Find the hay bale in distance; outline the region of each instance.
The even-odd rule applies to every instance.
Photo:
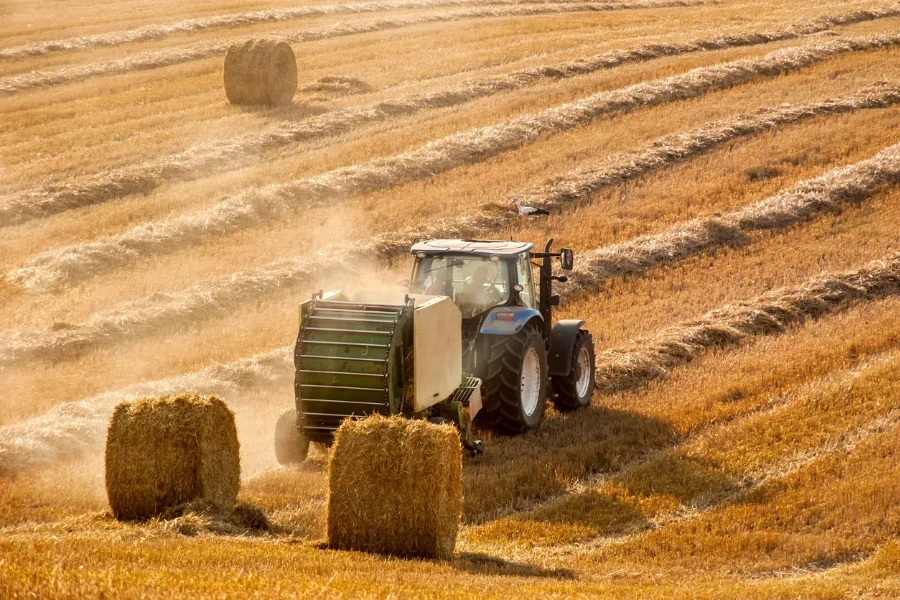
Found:
[[[229,103],[240,105],[286,105],[291,103],[298,84],[296,59],[290,45],[283,41],[263,40],[250,40],[233,44],[226,53],[224,64],[224,87]]]
[[[401,556],[414,556],[447,559],[453,555],[462,505],[462,476],[461,449],[458,431],[451,425],[435,425],[422,420],[412,420],[399,417],[385,418],[377,415],[361,420],[346,419],[336,433],[329,463],[327,515],[327,537],[329,546],[337,549],[358,550]]]
[[[114,515],[120,519],[145,519],[160,515],[168,508],[195,500],[204,500],[228,512],[234,507],[240,483],[240,465],[239,446],[233,414],[226,404],[214,396],[206,397],[185,394],[120,403],[115,409],[107,435],[105,460],[107,496]]]

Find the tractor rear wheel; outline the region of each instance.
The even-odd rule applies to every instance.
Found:
[[[279,464],[286,465],[301,463],[306,459],[309,446],[309,439],[297,428],[297,413],[295,408],[287,408],[280,416],[276,424],[275,437],[275,450],[276,458]]]
[[[569,374],[564,376],[552,376],[552,383],[554,391],[553,402],[557,409],[564,412],[576,410],[590,405],[595,385],[595,353],[593,341],[589,332],[585,330],[580,330],[577,335],[574,345],[572,357],[572,366]]]
[[[547,397],[548,371],[547,353],[542,335],[537,327],[528,325],[515,335],[494,337],[491,344],[485,383],[485,398],[479,416],[483,423],[500,433],[509,434],[518,434],[536,428],[542,419]]]

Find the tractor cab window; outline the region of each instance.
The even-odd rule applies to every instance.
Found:
[[[464,318],[470,318],[483,313],[494,307],[508,302],[510,295],[509,274],[507,264],[502,261],[494,261],[487,257],[469,256],[435,255],[417,259],[414,278],[410,286],[410,292],[415,293],[449,296],[459,308]]]

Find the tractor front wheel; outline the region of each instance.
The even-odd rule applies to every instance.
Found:
[[[500,433],[509,434],[518,434],[535,428],[539,425],[543,415],[547,396],[548,370],[547,353],[542,335],[537,327],[528,325],[515,335],[495,337],[491,345],[485,384],[485,398],[479,416],[483,423]]]
[[[282,412],[276,424],[275,437],[275,450],[276,458],[279,464],[286,465],[301,463],[306,459],[309,446],[309,439],[297,428],[297,413],[295,408],[290,408]]]
[[[557,409],[564,412],[576,410],[590,405],[595,385],[595,353],[593,341],[589,332],[585,330],[580,330],[577,335],[573,348],[571,369],[568,375],[551,377],[554,391],[553,402]]]

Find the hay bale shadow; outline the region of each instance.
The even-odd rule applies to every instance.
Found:
[[[454,569],[474,574],[484,575],[528,577],[559,579],[566,579],[571,580],[577,578],[574,570],[562,568],[546,568],[530,564],[510,561],[501,558],[479,553],[463,552],[454,557],[449,563]]]
[[[300,86],[299,91],[302,93],[315,94],[322,94],[326,96],[346,96],[363,94],[371,92],[375,90],[373,86],[365,81],[357,78],[344,76],[324,76],[311,83]]]
[[[252,106],[232,105],[232,110],[247,114],[253,114],[274,121],[284,121],[284,125],[289,126],[293,123],[321,115],[331,110],[329,107],[313,105],[305,103],[295,103],[293,104],[275,107],[265,106]]]

